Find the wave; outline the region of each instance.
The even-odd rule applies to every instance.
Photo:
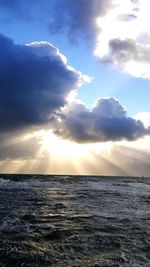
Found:
[[[149,196],[150,184],[148,179],[141,182],[138,178],[122,177],[118,178],[110,177],[106,179],[104,177],[58,176],[18,176],[1,175],[0,184],[0,266],[23,266],[42,267],[46,266],[59,267],[59,266],[80,267],[84,266],[91,267],[95,266],[108,267],[139,267],[144,266],[148,267],[150,263],[149,249],[150,245],[150,198]]]

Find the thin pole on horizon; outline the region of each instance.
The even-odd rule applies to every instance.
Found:
[[[144,178],[143,173],[142,171],[141,179],[143,182]]]

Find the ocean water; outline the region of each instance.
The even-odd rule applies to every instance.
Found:
[[[133,267],[150,266],[150,180],[145,178],[117,177],[68,176],[56,176],[10,175],[1,175],[0,176],[0,266],[43,267],[41,266],[72,267],[80,267],[84,266],[89,267]]]

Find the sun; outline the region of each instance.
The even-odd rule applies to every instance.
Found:
[[[91,143],[86,144],[86,143],[81,144],[68,140],[63,139],[57,136],[51,131],[50,131],[43,130],[38,133],[41,135],[41,144],[44,149],[50,153],[52,153],[56,156],[60,158],[68,157],[68,158],[73,160],[75,159],[90,156],[88,155],[92,150],[97,151],[100,153],[104,153],[106,152],[108,153],[111,148],[111,144],[100,143],[92,144],[94,143],[89,144]]]
[[[94,143],[88,144],[85,143],[81,144],[72,141],[63,139],[57,136],[50,130],[41,130],[36,133],[40,139],[41,149],[42,153],[46,152],[47,158],[49,158],[48,162],[49,168],[58,170],[64,172],[64,171],[69,169],[70,172],[81,174],[82,173],[86,173],[89,166],[93,165],[93,162],[96,154],[97,155],[107,157],[111,149],[111,144],[100,143],[92,144]]]
[[[68,140],[65,140],[58,137],[51,131],[47,131],[43,130],[42,133],[42,144],[45,150],[46,150],[50,153],[54,153],[55,155],[56,156],[60,158],[67,157],[71,158],[73,159],[83,155],[85,151],[85,149],[84,145],[81,145]]]
[[[24,134],[19,137],[12,142],[17,145],[19,139],[19,145],[25,142],[29,143],[31,147],[31,152],[33,147],[35,151],[35,145],[37,145],[36,151],[31,155],[29,155],[25,158],[21,158],[19,157],[13,160],[8,160],[7,164],[1,163],[0,167],[4,172],[8,172],[12,170],[17,173],[34,173],[57,174],[55,175],[64,174],[68,174],[77,175],[93,173],[98,174],[100,167],[101,173],[104,173],[103,163],[109,156],[110,158],[112,143],[86,143],[80,144],[73,141],[63,139],[54,134],[52,130],[43,129],[41,130],[32,131],[30,134]],[[8,170],[8,165],[10,167]]]

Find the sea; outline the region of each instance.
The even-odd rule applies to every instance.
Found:
[[[9,267],[13,266],[26,267],[85,267],[150,267],[150,178],[132,177],[77,176],[37,175],[8,175],[0,174],[0,266]]]

